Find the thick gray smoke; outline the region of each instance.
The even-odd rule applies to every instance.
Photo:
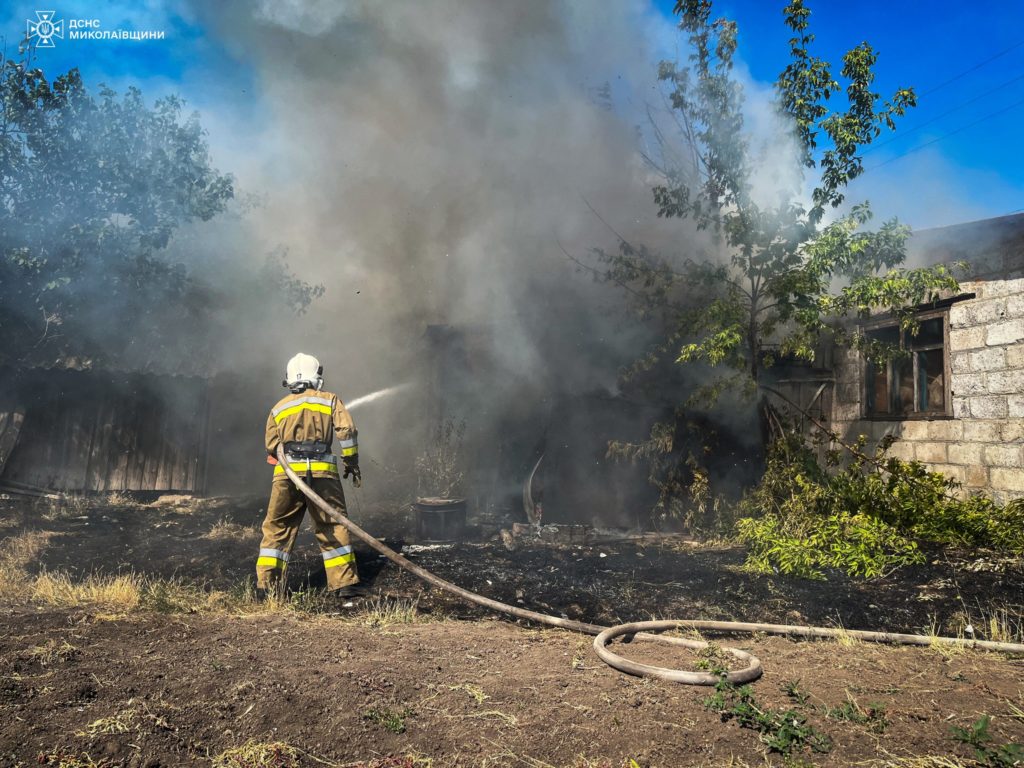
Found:
[[[428,343],[424,333],[430,325],[451,325],[479,332],[498,371],[485,384],[507,383],[507,390],[487,392],[490,412],[473,414],[477,421],[504,419],[554,395],[614,390],[619,367],[641,352],[646,338],[624,318],[621,293],[582,276],[560,248],[583,257],[592,246],[616,247],[615,237],[587,206],[592,205],[622,236],[683,253],[689,248],[682,222],[657,220],[650,190],[653,179],[640,154],[637,126],[646,120],[646,105],[662,106],[656,79],[657,46],[674,35],[671,25],[639,1],[597,5],[543,0],[492,3],[400,0],[396,2],[286,2],[201,4],[196,10],[240,60],[256,70],[261,126],[229,141],[214,131],[213,154],[265,203],[248,218],[256,248],[285,243],[296,276],[326,287],[325,297],[284,329],[256,327],[236,344],[237,368],[264,370],[270,399],[285,359],[299,348],[322,356],[329,383],[347,398],[416,378]],[[370,425],[376,437],[421,431],[422,426],[392,421]]]
[[[237,46],[242,61],[257,67],[262,102],[270,112],[255,144],[247,148],[252,165],[232,170],[267,198],[254,220],[263,241],[288,244],[292,264],[303,278],[325,284],[328,294],[308,320],[342,353],[328,364],[395,357],[431,323],[493,323],[504,328],[500,354],[519,365],[544,367],[530,339],[517,338],[524,320],[571,286],[581,286],[558,247],[559,240],[572,251],[609,241],[609,235],[585,206],[584,195],[618,227],[633,221],[649,231],[653,212],[649,181],[636,149],[633,121],[613,111],[595,93],[606,83],[622,84],[615,98],[628,105],[655,87],[651,31],[637,5],[622,4],[595,16],[585,7],[547,1],[506,3],[416,2],[324,4],[266,3],[254,14],[243,4],[221,6],[216,20],[226,44]],[[379,370],[361,374],[349,385],[360,391],[380,385]],[[582,321],[580,329],[599,337],[602,330]],[[588,320],[595,322],[607,309],[597,304]]]

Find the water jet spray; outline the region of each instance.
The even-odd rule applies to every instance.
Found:
[[[346,407],[350,410],[357,407],[371,403],[377,400],[397,393],[408,388],[411,384],[406,383],[382,389],[359,397],[346,404]]]

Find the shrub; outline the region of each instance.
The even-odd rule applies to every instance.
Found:
[[[902,565],[920,562],[922,558],[916,544],[888,525],[865,515],[838,510],[822,518],[805,515],[787,517],[777,514],[770,514],[760,518],[743,518],[738,523],[739,537],[751,546],[746,565],[755,572],[770,573],[776,571],[810,578],[824,579],[826,569],[839,569],[854,577],[873,578],[883,575]]]
[[[758,572],[779,572],[813,578],[823,578],[827,569],[838,569],[854,577],[875,578],[904,565],[923,561],[918,546],[919,539],[945,545],[987,547],[1024,553],[1024,501],[1002,506],[982,495],[959,496],[959,484],[917,462],[907,462],[886,455],[893,441],[884,439],[872,456],[864,452],[865,437],[850,447],[853,460],[840,469],[838,452],[828,452],[824,466],[802,438],[791,433],[770,446],[763,479],[740,503],[745,516],[736,523],[739,537],[750,545],[747,566]]]

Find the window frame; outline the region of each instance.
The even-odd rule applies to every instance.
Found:
[[[952,398],[949,306],[941,308],[922,310],[915,313],[915,318],[919,323],[938,318],[942,318],[943,339],[941,344],[930,344],[910,347],[911,370],[914,398],[913,411],[909,413],[889,413],[871,412],[868,407],[868,390],[871,385],[869,378],[872,363],[862,353],[861,358],[861,417],[865,420],[881,421],[940,420],[953,418]],[[919,372],[917,352],[931,351],[940,348],[943,353],[943,410],[919,411]],[[890,314],[861,324],[860,330],[863,334],[894,326],[901,333],[899,320]],[[886,364],[887,368],[887,381],[890,385],[893,380],[893,360],[887,360]]]

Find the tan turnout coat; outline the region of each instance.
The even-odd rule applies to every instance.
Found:
[[[269,455],[276,458],[277,446],[283,442],[316,440],[327,443],[329,455],[334,438],[338,440],[341,457],[357,461],[358,453],[357,431],[351,416],[338,396],[328,391],[307,389],[303,393],[286,395],[271,410],[266,423],[266,448]],[[313,477],[338,477],[337,461],[312,461],[307,468],[307,460],[288,462],[295,472],[305,475],[311,469]],[[287,480],[283,467],[276,466],[274,470],[274,480]]]

